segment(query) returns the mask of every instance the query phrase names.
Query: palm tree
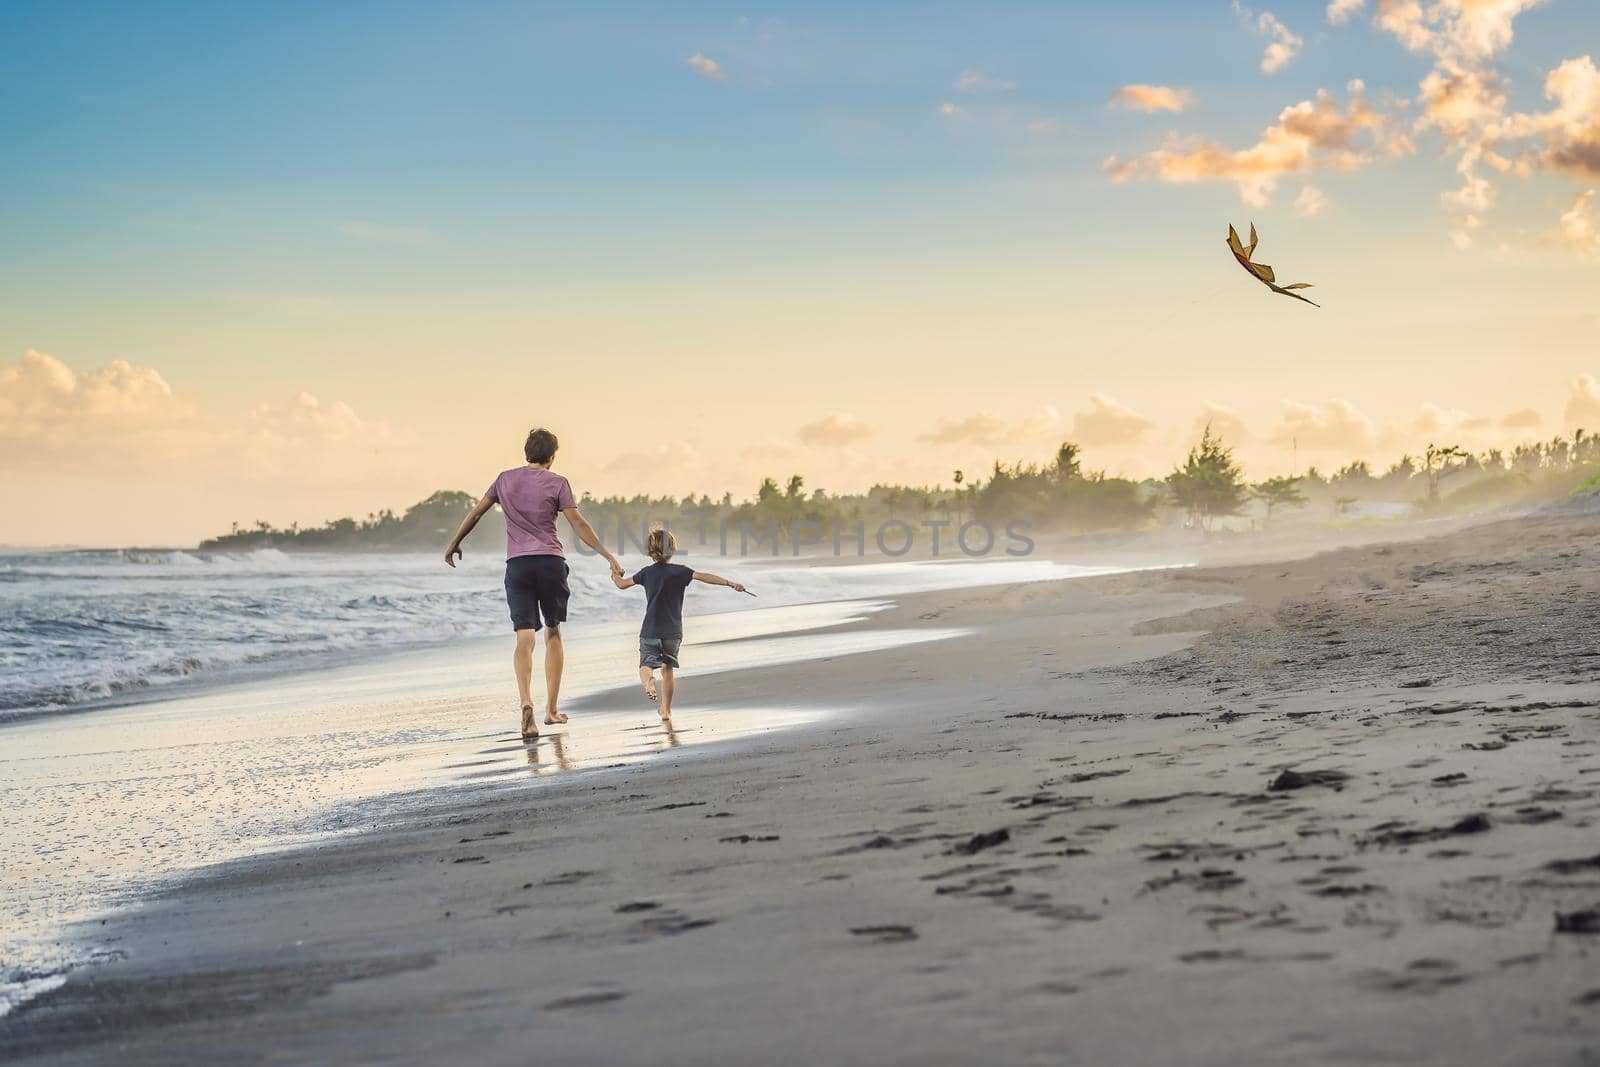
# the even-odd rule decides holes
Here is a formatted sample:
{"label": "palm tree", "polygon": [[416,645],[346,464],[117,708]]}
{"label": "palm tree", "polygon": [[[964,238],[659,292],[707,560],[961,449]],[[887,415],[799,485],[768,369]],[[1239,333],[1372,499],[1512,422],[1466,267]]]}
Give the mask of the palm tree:
{"label": "palm tree", "polygon": [[1424,459],[1424,470],[1427,480],[1429,501],[1438,500],[1440,483],[1444,478],[1460,469],[1462,464],[1452,465],[1452,461],[1464,461],[1470,454],[1458,446],[1453,445],[1442,448],[1430,443],[1425,450]]}

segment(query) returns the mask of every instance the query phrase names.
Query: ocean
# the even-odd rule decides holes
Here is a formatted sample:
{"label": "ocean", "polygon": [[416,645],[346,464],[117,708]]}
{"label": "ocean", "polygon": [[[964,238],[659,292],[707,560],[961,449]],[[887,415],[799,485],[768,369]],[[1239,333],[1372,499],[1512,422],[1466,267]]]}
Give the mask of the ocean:
{"label": "ocean", "polygon": [[[369,553],[295,554],[268,549],[238,555],[141,550],[0,554],[0,723],[38,714],[114,706],[199,685],[353,662],[365,657],[509,632],[501,584],[502,560],[486,555],[469,556],[453,571],[438,556]],[[693,614],[863,598],[952,586],[1069,577],[1115,568],[1076,567],[1036,560],[955,560],[816,567],[797,560],[699,558],[683,554],[678,561],[722,571],[753,586],[759,598],[738,597],[723,589],[694,586],[685,611]],[[573,557],[571,629],[639,616],[643,593],[612,588],[602,560]]]}

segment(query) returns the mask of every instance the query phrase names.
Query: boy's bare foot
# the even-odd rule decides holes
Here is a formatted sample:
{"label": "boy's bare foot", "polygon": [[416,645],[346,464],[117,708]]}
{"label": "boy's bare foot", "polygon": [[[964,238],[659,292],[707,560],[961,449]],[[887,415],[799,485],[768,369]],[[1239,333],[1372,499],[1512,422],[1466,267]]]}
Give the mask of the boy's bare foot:
{"label": "boy's bare foot", "polygon": [[660,709],[660,717],[663,722],[670,725],[671,719],[671,713],[670,709]]}
{"label": "boy's bare foot", "polygon": [[644,690],[649,700],[654,701],[658,701],[658,693],[655,675],[651,674],[643,680]]}
{"label": "boy's bare foot", "polygon": [[534,720],[534,707],[530,704],[524,704],[521,710],[521,734],[523,738],[535,738],[539,736],[539,732]]}
{"label": "boy's bare foot", "polygon": [[544,721],[546,725],[553,725],[568,723],[568,718],[564,713],[548,711]]}

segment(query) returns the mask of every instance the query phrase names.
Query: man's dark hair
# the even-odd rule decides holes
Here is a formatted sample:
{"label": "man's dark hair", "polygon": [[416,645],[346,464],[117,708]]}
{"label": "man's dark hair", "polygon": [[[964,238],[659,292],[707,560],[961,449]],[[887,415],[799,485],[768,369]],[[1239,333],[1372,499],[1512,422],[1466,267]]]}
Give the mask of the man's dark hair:
{"label": "man's dark hair", "polygon": [[529,463],[548,464],[552,461],[558,449],[558,440],[554,434],[544,428],[537,428],[530,431],[524,446],[525,457]]}

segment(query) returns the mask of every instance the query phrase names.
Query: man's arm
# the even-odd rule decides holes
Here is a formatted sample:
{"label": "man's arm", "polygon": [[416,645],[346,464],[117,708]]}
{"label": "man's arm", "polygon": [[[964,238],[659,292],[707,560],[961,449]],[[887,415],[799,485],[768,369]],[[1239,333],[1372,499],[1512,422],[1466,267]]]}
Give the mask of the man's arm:
{"label": "man's arm", "polygon": [[582,542],[607,560],[614,578],[619,578],[624,574],[623,569],[615,557],[602,543],[591,526],[576,507],[569,507],[562,510],[564,514]]}
{"label": "man's arm", "polygon": [[465,517],[444,553],[445,562],[451,567],[455,567],[455,560],[460,557],[460,546],[466,536],[470,533],[485,514],[497,503],[491,495],[485,494],[470,513]]}
{"label": "man's arm", "polygon": [[744,593],[748,591],[744,585],[729,580],[708,572],[700,572],[696,571],[693,575],[693,579],[709,584],[726,586],[738,592]]}

